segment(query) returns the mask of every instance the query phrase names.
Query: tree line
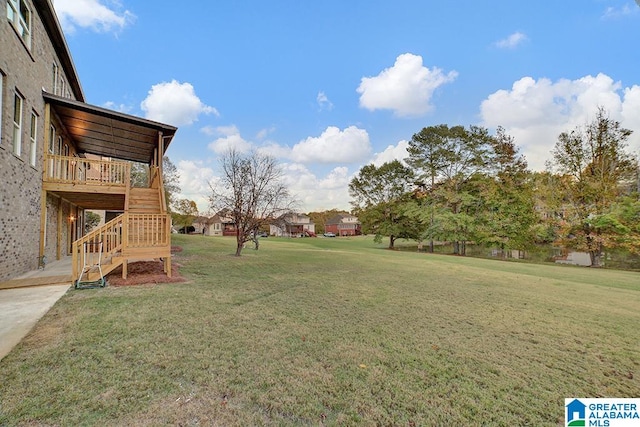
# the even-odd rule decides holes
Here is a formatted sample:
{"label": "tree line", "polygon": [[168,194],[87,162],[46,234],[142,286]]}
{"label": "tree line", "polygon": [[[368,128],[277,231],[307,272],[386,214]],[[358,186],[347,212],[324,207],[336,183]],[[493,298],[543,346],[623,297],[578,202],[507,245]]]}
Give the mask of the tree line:
{"label": "tree line", "polygon": [[468,242],[501,249],[505,255],[508,250],[525,250],[538,243],[558,243],[565,247],[589,253],[593,266],[600,266],[604,248],[622,248],[634,254],[640,254],[640,180],[637,157],[628,152],[627,141],[632,132],[610,118],[604,108],[599,108],[594,120],[559,135],[544,172],[530,172],[525,158],[520,154],[513,138],[500,126],[493,135],[485,128],[478,126],[450,126],[443,124],[424,128],[412,136],[408,149],[409,157],[402,162],[397,160],[378,166],[371,164],[363,167],[348,185],[354,212],[359,218],[365,233],[375,234],[377,242],[386,236],[392,249],[396,239],[401,238],[427,242],[432,252],[435,242],[451,242],[454,254],[465,255]]}

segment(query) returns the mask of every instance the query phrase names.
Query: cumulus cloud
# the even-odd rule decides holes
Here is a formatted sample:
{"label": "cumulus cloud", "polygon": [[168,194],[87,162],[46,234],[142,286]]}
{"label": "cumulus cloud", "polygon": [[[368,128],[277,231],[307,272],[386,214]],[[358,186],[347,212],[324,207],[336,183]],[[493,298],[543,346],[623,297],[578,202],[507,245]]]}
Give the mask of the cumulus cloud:
{"label": "cumulus cloud", "polygon": [[275,142],[271,141],[265,143],[257,148],[257,152],[267,155],[271,156],[277,159],[286,159],[290,157],[291,152],[290,148],[281,145]]}
{"label": "cumulus cloud", "polygon": [[171,82],[164,82],[153,85],[146,98],[141,102],[141,108],[145,113],[146,118],[176,126],[190,125],[198,120],[199,115],[204,114],[210,114],[219,115],[218,111],[214,108],[204,104],[195,93],[194,87],[189,83],[181,83],[173,79]]}
{"label": "cumulus cloud", "polygon": [[222,136],[211,142],[208,146],[209,149],[218,154],[224,154],[230,149],[234,149],[240,152],[245,153],[252,150],[253,146],[250,142],[245,140],[240,134],[240,132],[234,124],[229,126],[222,126],[215,128],[215,132]]}
{"label": "cumulus cloud", "polygon": [[516,32],[503,39],[498,41],[494,44],[499,48],[504,49],[514,49],[525,41],[527,40],[527,36],[520,32]]}
{"label": "cumulus cloud", "polygon": [[176,167],[180,175],[179,184],[181,192],[178,198],[185,198],[196,202],[199,212],[203,213],[209,211],[209,196],[211,191],[208,183],[217,181],[213,169],[206,167],[203,163],[194,161],[182,160],[177,163]]}
{"label": "cumulus cloud", "polygon": [[401,140],[395,145],[391,145],[387,146],[385,150],[381,152],[375,154],[373,160],[369,163],[373,163],[377,167],[379,167],[385,163],[390,162],[394,160],[399,160],[403,162],[409,155],[407,149],[409,145],[409,142],[405,140]]}
{"label": "cumulus cloud", "polygon": [[62,26],[65,32],[69,34],[73,33],[78,27],[91,29],[97,32],[108,32],[121,30],[135,20],[135,15],[127,10],[116,10],[120,8],[106,6],[101,0],[54,0],[54,8]]}
{"label": "cumulus cloud", "polygon": [[348,184],[351,178],[348,169],[343,166],[334,168],[325,176],[318,176],[302,164],[292,163],[283,165],[284,179],[284,183],[289,189],[291,193],[299,203],[301,209],[306,212],[323,210],[335,208],[342,209],[349,209],[349,205],[350,197],[348,193]]}
{"label": "cumulus cloud", "polygon": [[596,76],[587,76],[574,80],[559,80],[555,82],[544,78],[537,80],[530,77],[524,77],[514,83],[510,90],[500,90],[492,94],[481,103],[480,111],[483,125],[492,128],[503,126],[515,139],[516,143],[525,155],[532,169],[540,170],[544,168],[544,162],[551,159],[551,151],[560,133],[564,131],[570,131],[593,120],[599,106],[605,107],[612,119],[620,121],[622,126],[635,131],[629,140],[630,151],[637,151],[640,147],[640,86],[623,89],[620,82],[616,82],[604,73]]}
{"label": "cumulus cloud", "polygon": [[398,56],[393,66],[384,70],[374,77],[363,77],[357,91],[360,95],[360,106],[369,110],[387,109],[393,111],[398,116],[419,116],[431,111],[433,107],[430,102],[434,91],[439,87],[454,80],[457,76],[457,71],[452,71],[446,74],[438,68],[429,69],[423,65],[423,57],[407,53]]}
{"label": "cumulus cloud", "polygon": [[333,108],[333,103],[331,102],[323,91],[320,91],[317,96],[316,100],[320,110],[324,110],[331,111]]}
{"label": "cumulus cloud", "polygon": [[338,127],[330,126],[318,137],[310,137],[296,144],[291,151],[291,157],[294,161],[302,163],[318,162],[319,163],[351,163],[365,159],[369,154],[371,150],[369,136],[366,130],[351,126],[341,131]]}

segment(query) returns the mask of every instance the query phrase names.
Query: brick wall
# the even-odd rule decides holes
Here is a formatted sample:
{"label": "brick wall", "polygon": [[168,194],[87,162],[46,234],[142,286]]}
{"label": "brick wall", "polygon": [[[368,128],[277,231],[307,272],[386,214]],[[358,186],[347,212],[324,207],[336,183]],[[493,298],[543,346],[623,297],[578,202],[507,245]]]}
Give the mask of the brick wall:
{"label": "brick wall", "polygon": [[[0,11],[0,71],[3,75],[2,106],[0,115],[0,281],[6,280],[38,267],[42,187],[42,174],[45,134],[43,88],[53,94],[53,64],[57,62],[62,78],[68,82],[68,77],[62,68],[39,15],[31,1],[27,1],[32,13],[32,36],[31,49],[27,49],[6,17],[6,4]],[[49,260],[55,259],[57,230],[57,198],[47,198],[47,242],[46,255]],[[14,155],[12,147],[14,94],[18,91],[24,99],[22,119],[22,152],[20,156]],[[30,123],[32,110],[37,114],[37,146],[36,167],[30,166]],[[65,213],[63,223],[63,254],[67,253],[68,243],[66,221],[71,211],[70,205],[66,202],[61,204]]]}

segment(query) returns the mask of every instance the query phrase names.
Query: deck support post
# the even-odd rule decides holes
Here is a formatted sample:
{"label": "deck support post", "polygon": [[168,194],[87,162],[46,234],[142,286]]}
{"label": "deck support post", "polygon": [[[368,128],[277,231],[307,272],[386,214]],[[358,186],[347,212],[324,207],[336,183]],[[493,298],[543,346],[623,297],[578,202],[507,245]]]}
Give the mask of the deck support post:
{"label": "deck support post", "polygon": [[128,258],[125,257],[122,264],[122,278],[126,280],[128,275]]}

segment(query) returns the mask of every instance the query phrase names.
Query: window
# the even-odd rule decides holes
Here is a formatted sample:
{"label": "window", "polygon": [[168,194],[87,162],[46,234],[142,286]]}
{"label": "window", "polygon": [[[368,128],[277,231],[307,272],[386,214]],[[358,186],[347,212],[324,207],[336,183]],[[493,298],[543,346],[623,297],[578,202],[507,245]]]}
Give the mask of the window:
{"label": "window", "polygon": [[26,0],[7,0],[7,15],[8,19],[13,25],[25,44],[30,50],[31,46],[31,12],[25,1]]}
{"label": "window", "polygon": [[54,62],[53,64],[52,73],[53,82],[53,86],[52,88],[53,94],[58,95],[58,87],[59,69],[58,65]]}
{"label": "window", "polygon": [[31,166],[36,167],[37,145],[37,118],[38,118],[36,113],[32,111],[31,117],[30,138],[30,162]]}
{"label": "window", "polygon": [[14,127],[13,140],[13,153],[20,158],[22,149],[21,143],[22,127],[22,117],[23,99],[20,94],[16,92],[14,98],[14,106],[13,123]]}
{"label": "window", "polygon": [[50,128],[49,139],[49,144],[48,151],[49,149],[49,154],[54,154],[55,141],[56,133],[56,129],[52,124]]}

